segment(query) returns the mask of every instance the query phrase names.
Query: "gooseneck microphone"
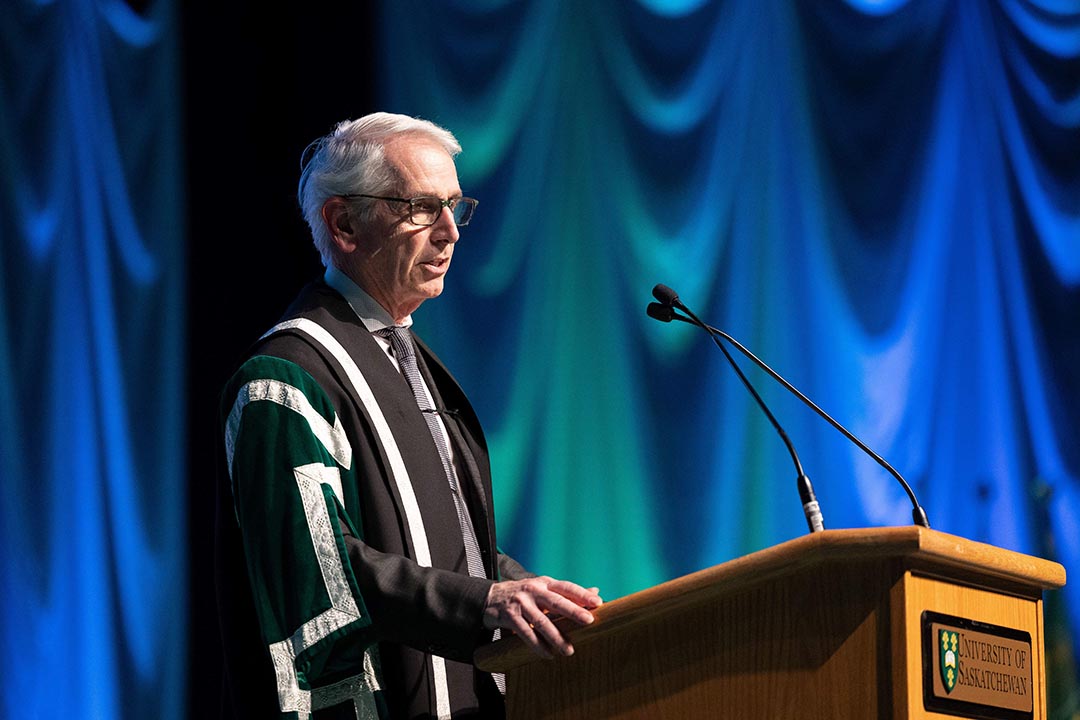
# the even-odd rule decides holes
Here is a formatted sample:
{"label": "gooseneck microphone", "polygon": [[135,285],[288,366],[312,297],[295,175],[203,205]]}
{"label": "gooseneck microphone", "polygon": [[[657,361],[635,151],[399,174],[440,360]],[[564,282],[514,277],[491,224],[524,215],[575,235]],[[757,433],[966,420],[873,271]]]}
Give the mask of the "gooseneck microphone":
{"label": "gooseneck microphone", "polygon": [[[677,320],[700,327],[712,337],[713,341],[719,345],[717,338],[722,338],[733,346],[798,398],[895,478],[901,485],[908,496],[912,506],[912,517],[915,524],[930,529],[930,524],[926,513],[919,503],[911,487],[897,470],[800,391],[729,334],[705,324],[692,313],[679,299],[677,294],[666,286],[658,284],[653,290],[653,295],[660,303],[651,303],[647,311],[650,317],[665,322]],[[686,318],[679,314],[676,309],[686,313]]]}
{"label": "gooseneck microphone", "polygon": [[[793,444],[766,404],[749,381],[727,349],[717,338],[715,334],[678,300],[678,296],[669,288],[663,285],[657,285],[652,292],[661,303],[650,303],[647,309],[648,316],[663,322],[669,322],[673,319],[680,319],[705,329],[716,344],[776,431],[785,445],[791,457],[797,473],[797,486],[805,517],[811,533],[820,531],[824,529],[823,517],[810,480],[805,473]],[[675,306],[683,310],[692,320],[683,318],[675,313]]]}

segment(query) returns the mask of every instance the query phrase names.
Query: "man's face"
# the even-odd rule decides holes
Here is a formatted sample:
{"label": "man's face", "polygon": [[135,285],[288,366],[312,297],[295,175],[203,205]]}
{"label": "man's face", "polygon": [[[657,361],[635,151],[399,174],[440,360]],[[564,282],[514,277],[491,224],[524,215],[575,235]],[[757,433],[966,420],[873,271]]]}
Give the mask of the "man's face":
{"label": "man's face", "polygon": [[[380,204],[375,221],[360,240],[349,274],[398,321],[415,311],[424,300],[440,295],[459,233],[450,211],[445,208],[432,226],[417,226],[410,221],[409,206],[405,203],[370,200]],[[443,199],[461,197],[455,165],[450,155],[433,141],[420,137],[404,136],[390,140],[385,147],[386,158],[398,171],[402,179],[400,192],[388,193],[403,198],[433,196]]]}

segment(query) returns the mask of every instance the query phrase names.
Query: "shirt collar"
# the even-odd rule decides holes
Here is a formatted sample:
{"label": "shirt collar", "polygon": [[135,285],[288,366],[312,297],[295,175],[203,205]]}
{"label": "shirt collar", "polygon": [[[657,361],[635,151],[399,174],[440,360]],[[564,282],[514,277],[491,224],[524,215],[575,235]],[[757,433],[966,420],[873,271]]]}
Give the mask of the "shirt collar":
{"label": "shirt collar", "polygon": [[[335,267],[329,266],[326,271],[324,278],[325,282],[344,297],[361,322],[370,333],[374,333],[385,328],[397,326],[389,312],[361,288],[350,278]],[[410,315],[405,317],[400,326],[408,328],[412,325],[412,319]]]}

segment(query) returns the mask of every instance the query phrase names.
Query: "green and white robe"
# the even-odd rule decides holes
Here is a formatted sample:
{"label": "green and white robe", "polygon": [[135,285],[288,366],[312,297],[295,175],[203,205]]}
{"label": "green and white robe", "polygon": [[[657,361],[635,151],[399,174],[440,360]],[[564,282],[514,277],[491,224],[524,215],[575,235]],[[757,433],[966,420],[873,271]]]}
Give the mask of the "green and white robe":
{"label": "green and white robe", "polygon": [[469,665],[474,648],[492,637],[482,626],[483,603],[493,579],[526,577],[523,567],[496,551],[488,457],[480,424],[458,384],[426,346],[417,341],[422,372],[443,414],[489,578],[469,578],[458,520],[438,452],[406,382],[339,294],[320,282],[308,287],[232,378],[223,393],[222,409],[229,488],[218,495],[234,512],[219,512],[219,602],[234,704],[264,717],[264,694],[273,693],[280,718],[446,717],[473,709],[498,718],[503,708],[490,678]]}

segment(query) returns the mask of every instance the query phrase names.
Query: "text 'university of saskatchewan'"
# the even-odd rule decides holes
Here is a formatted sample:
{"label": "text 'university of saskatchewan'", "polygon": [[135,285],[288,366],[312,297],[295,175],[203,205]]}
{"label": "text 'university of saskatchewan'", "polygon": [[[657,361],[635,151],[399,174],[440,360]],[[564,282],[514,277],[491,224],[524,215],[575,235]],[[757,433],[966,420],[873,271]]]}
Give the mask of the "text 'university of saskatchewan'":
{"label": "text 'university of saskatchewan'", "polygon": [[968,703],[1026,713],[1033,710],[1032,646],[1029,635],[1013,629],[982,625],[975,629],[970,621],[957,618],[950,619],[939,615],[930,624],[930,632],[923,636],[933,643],[931,664],[933,680],[927,698],[928,707],[944,709],[954,703]]}
{"label": "text 'university of saskatchewan'", "polygon": [[[1029,659],[1024,649],[973,638],[961,631],[959,648],[960,668],[958,679],[958,685],[1013,695],[1026,696],[1030,692],[1029,678],[1004,670],[994,670],[985,668],[986,664],[1023,671],[1027,666]],[[972,661],[978,661],[983,666],[975,666]]]}

